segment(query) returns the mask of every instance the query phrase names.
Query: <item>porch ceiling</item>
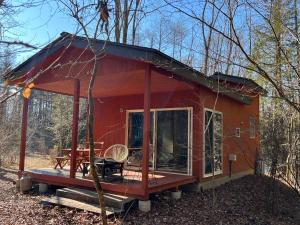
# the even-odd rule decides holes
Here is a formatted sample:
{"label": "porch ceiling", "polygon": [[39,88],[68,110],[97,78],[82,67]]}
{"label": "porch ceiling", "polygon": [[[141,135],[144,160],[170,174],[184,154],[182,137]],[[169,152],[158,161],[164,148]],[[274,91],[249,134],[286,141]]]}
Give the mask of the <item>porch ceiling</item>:
{"label": "porch ceiling", "polygon": [[[65,71],[64,76],[76,77],[77,71],[85,70],[89,62],[93,61],[93,57],[89,57],[87,61],[79,62],[84,56],[89,55],[87,50],[88,43],[85,37],[76,36],[63,32],[60,37],[55,40],[37,53],[8,73],[4,75],[4,79],[8,84],[15,85],[25,85],[35,80],[36,77],[46,73],[51,73],[58,68],[62,67],[64,61],[66,65],[71,65],[74,73],[69,73],[72,71]],[[205,87],[216,93],[220,93],[244,104],[250,104],[252,99],[235,91],[222,86],[220,83],[203,75],[203,74],[155,49],[121,44],[99,40],[92,40],[96,51],[100,52],[106,55],[118,57],[123,60],[130,60],[144,64],[150,64],[167,72],[173,74],[178,78],[182,79],[191,83]],[[65,91],[58,88],[66,94],[71,94],[69,90]],[[58,87],[54,87],[52,91],[57,91]],[[54,86],[56,83],[50,79],[48,83],[54,82]],[[49,70],[49,64],[53,68]],[[157,91],[154,87],[152,92]],[[73,65],[75,61],[77,65]],[[75,68],[79,68],[76,72]],[[37,88],[42,88],[41,86]]]}
{"label": "porch ceiling", "polygon": [[[86,97],[94,61],[94,56],[88,50],[71,47],[65,51],[63,49],[59,50],[44,60],[25,75],[27,76],[19,79],[20,82],[29,77],[33,77],[40,72],[39,76],[33,80],[36,89],[57,93],[69,95],[74,95],[74,79],[80,79],[80,97]],[[104,97],[130,95],[140,94],[144,93],[144,77],[147,65],[149,63],[110,55],[106,55],[97,61],[97,72],[94,86],[93,97]],[[156,69],[152,71],[152,77],[151,92],[172,92],[190,89],[191,85],[185,82],[170,78],[171,73]]]}
{"label": "porch ceiling", "polygon": [[[136,70],[129,72],[123,72],[111,74],[102,74],[104,75],[97,74],[94,86],[93,95],[95,97],[103,97],[118,96],[129,95],[144,94],[144,70]],[[174,79],[158,73],[159,72],[153,71],[152,73],[151,88],[151,92],[154,93],[173,92],[187,90],[192,88],[187,83],[180,81]],[[59,80],[61,81],[45,82],[36,84],[35,87],[37,89],[58,93],[70,95],[73,95],[74,91],[74,83],[72,79]],[[87,76],[80,78],[80,97],[86,97],[88,88],[89,80]]]}

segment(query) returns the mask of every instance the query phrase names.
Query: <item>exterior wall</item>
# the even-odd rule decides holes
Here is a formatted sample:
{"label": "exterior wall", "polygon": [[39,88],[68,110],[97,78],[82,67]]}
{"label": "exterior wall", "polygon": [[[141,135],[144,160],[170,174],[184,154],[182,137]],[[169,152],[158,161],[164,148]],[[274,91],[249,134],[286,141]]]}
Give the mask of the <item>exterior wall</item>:
{"label": "exterior wall", "polygon": [[[209,181],[210,177],[203,178],[203,116],[204,108],[214,109],[223,113],[223,173],[215,177],[229,176],[229,165],[228,156],[232,153],[237,155],[237,161],[232,164],[232,174],[253,169],[257,149],[259,145],[259,139],[258,132],[256,132],[256,139],[249,139],[249,117],[255,117],[258,129],[259,113],[259,97],[255,97],[251,105],[245,105],[223,96],[219,95],[216,102],[217,95],[208,89],[200,87],[193,90],[169,93],[156,93],[151,95],[151,108],[164,108],[193,107],[193,121],[192,125],[193,129],[192,146],[193,161],[192,166],[193,176],[197,177],[198,181]],[[126,110],[139,109],[143,109],[143,95],[135,95],[131,96],[125,96],[96,99],[95,104],[95,141],[104,141],[104,149],[115,143],[125,144],[126,126]],[[235,137],[235,128],[241,128],[241,138]]]}
{"label": "exterior wall", "polygon": [[[223,117],[223,170],[222,174],[214,176],[217,178],[227,176],[229,175],[229,154],[236,154],[237,160],[232,163],[232,174],[234,174],[245,171],[249,171],[249,169],[254,169],[254,165],[257,151],[259,146],[259,135],[258,131],[259,123],[259,96],[254,97],[251,105],[242,104],[227,97],[219,96],[216,104],[216,95],[209,90],[201,88],[200,90],[200,96],[206,96],[199,99],[203,107],[199,114],[201,115],[203,123],[204,123],[204,117],[203,113],[205,108],[213,109],[222,113]],[[249,118],[253,116],[256,120],[256,136],[253,140],[249,135]],[[211,179],[211,177],[204,177],[203,165],[200,168],[201,172],[200,173],[202,178],[201,181],[206,181]],[[235,136],[235,128],[240,128],[241,134],[239,138]],[[203,143],[203,132],[201,132],[201,146]],[[202,146],[202,151],[204,150]]]}
{"label": "exterior wall", "polygon": [[[104,149],[113,144],[119,143],[120,144],[125,144],[126,128],[126,110],[143,109],[143,95],[135,95],[131,96],[125,96],[97,99],[95,102],[95,123],[94,127],[95,137],[95,141],[104,141]],[[193,175],[199,178],[200,166],[200,150],[200,143],[198,137],[201,129],[200,125],[199,116],[200,107],[195,96],[193,91],[188,91],[184,92],[162,93],[151,94],[151,108],[168,108],[191,107],[193,108],[193,121],[192,126],[194,130],[192,140],[193,156],[194,160],[192,165]]]}

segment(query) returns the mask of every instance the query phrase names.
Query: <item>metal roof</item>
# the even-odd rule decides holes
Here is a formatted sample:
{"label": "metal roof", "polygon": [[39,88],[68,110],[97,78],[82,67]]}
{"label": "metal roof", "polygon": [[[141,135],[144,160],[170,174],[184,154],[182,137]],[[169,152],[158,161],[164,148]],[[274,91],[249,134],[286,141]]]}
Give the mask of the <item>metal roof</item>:
{"label": "metal roof", "polygon": [[215,72],[210,78],[221,81],[229,82],[237,84],[243,85],[250,88],[252,92],[253,91],[263,95],[267,95],[267,91],[262,87],[252,80],[244,77],[239,77],[221,73],[222,72]]}
{"label": "metal roof", "polygon": [[[155,49],[150,48],[117,43],[108,41],[90,39],[94,45],[94,49],[99,52],[102,51],[106,54],[136,60],[142,61],[153,64],[155,67],[163,69],[170,72],[186,81],[206,87],[213,91],[229,97],[245,104],[250,104],[252,100],[249,97],[236,92],[223,86],[217,81],[203,75],[202,73]],[[77,36],[64,32],[59,37],[28,59],[15,68],[8,74],[4,75],[4,79],[11,81],[21,77],[29,71],[33,67],[61,48],[69,46],[73,46],[78,48],[85,49],[89,46],[85,37]]]}

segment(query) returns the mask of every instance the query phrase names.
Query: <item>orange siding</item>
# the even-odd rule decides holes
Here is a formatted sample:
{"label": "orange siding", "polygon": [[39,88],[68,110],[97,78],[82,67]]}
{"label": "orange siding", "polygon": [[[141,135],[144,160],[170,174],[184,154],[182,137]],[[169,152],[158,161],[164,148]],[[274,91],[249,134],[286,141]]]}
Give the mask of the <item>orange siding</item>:
{"label": "orange siding", "polygon": [[[253,168],[256,151],[258,147],[259,139],[257,135],[255,139],[249,139],[249,116],[255,117],[258,125],[259,115],[259,98],[256,96],[251,105],[245,105],[223,96],[219,95],[215,109],[223,113],[223,175],[229,175],[228,160],[228,156],[231,152],[237,155],[237,161],[233,163],[232,173],[243,171]],[[164,108],[189,107],[193,107],[193,165],[193,175],[200,180],[203,176],[202,166],[203,136],[203,112],[204,108],[209,108],[213,109],[216,99],[216,94],[205,88],[200,87],[194,90],[168,93],[156,93],[151,95],[151,108]],[[131,96],[121,96],[96,99],[95,110],[95,136],[97,141],[104,141],[104,149],[113,144],[120,143],[125,145],[126,110],[139,109],[143,109],[143,95],[133,95]],[[241,137],[236,139],[235,135],[235,127],[241,128]]]}
{"label": "orange siding", "polygon": [[[251,105],[247,105],[239,103],[227,97],[219,96],[217,103],[215,105],[216,95],[211,92],[210,90],[200,89],[200,96],[206,96],[200,99],[202,107],[213,109],[222,112],[223,116],[223,172],[220,176],[225,175],[229,175],[229,159],[228,161],[229,154],[237,154],[237,161],[233,162],[232,169],[232,174],[239,172],[248,170],[254,167],[255,158],[259,145],[258,127],[259,119],[259,97],[254,97]],[[249,116],[257,118],[256,119],[257,124],[256,129],[256,138],[252,140],[249,136]],[[235,137],[235,129],[240,127],[241,133],[241,138]],[[203,108],[200,112],[202,120],[203,122]],[[203,132],[201,132],[201,145],[203,142]],[[200,168],[201,172],[200,174],[203,175],[203,170],[202,165]]]}

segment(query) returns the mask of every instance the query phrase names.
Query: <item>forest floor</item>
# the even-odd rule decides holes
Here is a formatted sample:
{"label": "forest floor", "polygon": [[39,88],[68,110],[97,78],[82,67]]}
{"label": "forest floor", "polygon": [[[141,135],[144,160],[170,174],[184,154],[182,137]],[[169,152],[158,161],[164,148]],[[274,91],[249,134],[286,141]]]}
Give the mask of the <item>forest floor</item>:
{"label": "forest floor", "polygon": [[[126,217],[117,216],[110,219],[110,224],[124,224],[131,225],[135,224],[152,225],[168,224],[177,225],[195,224],[212,225],[223,225],[227,224],[240,225],[300,225],[300,197],[296,193],[280,182],[277,183],[278,191],[273,206],[279,205],[277,211],[273,214],[268,213],[266,209],[266,194],[271,192],[266,190],[266,184],[271,180],[267,177],[252,176],[249,176],[233,181],[221,186],[215,190],[216,201],[213,208],[212,201],[212,191],[206,191],[202,193],[183,193],[182,199],[173,202],[166,193],[154,196],[152,200],[152,209],[150,213],[142,213],[138,211],[136,207],[131,208]],[[101,224],[100,216],[95,214],[68,208],[41,204],[40,201],[44,196],[39,194],[34,190],[27,194],[21,194],[15,190],[14,182],[17,178],[16,175],[5,169],[0,169],[0,224],[6,225],[33,224]]]}
{"label": "forest floor", "polygon": [[[25,162],[25,168],[28,169],[33,169],[46,168],[50,168],[54,166],[54,162],[52,161],[50,156],[46,154],[34,153],[26,153]],[[16,169],[18,169],[18,163],[13,164],[9,165],[9,168]]]}

